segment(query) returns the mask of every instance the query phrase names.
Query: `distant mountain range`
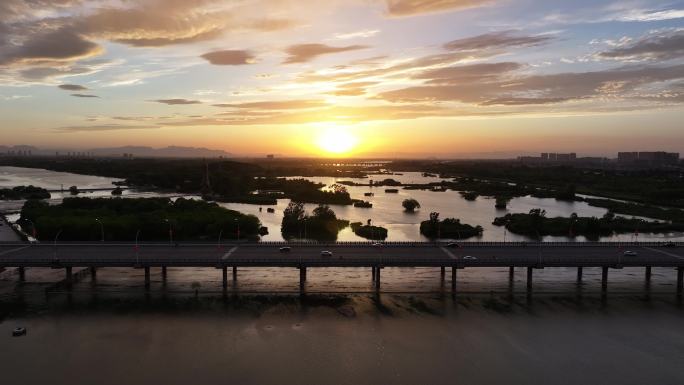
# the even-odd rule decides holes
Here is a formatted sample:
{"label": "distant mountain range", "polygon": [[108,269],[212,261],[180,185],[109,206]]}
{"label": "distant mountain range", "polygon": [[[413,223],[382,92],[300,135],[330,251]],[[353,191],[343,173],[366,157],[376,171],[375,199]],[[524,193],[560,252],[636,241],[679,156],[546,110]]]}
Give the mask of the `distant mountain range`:
{"label": "distant mountain range", "polygon": [[87,154],[97,156],[111,156],[118,157],[128,153],[134,157],[163,157],[186,158],[198,158],[205,157],[209,158],[224,157],[232,157],[231,153],[225,151],[205,148],[175,146],[171,146],[160,148],[156,148],[144,146],[127,146],[106,148],[82,149],[43,149],[32,146],[22,145],[14,146],[0,146],[0,154],[7,154],[11,153],[23,155],[54,155],[58,153],[61,155],[66,155],[70,153]]}

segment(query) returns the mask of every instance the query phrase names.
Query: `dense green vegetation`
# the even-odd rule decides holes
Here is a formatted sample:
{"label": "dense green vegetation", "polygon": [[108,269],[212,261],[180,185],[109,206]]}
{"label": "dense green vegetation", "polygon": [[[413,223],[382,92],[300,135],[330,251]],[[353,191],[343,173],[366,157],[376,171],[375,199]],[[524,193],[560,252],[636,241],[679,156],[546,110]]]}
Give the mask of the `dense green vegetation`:
{"label": "dense green vegetation", "polygon": [[561,217],[547,218],[544,210],[534,209],[527,213],[510,214],[494,219],[493,225],[504,226],[511,232],[534,237],[547,235],[562,236],[571,236],[583,235],[590,239],[596,239],[600,236],[610,235],[614,233],[632,233],[636,232],[657,233],[680,231],[684,231],[684,222],[675,223],[647,221],[641,219],[617,217],[610,212],[600,218],[592,217],[579,217],[575,214],[569,217]]}
{"label": "dense green vegetation", "polygon": [[[466,177],[475,180],[507,182],[514,183],[513,189],[524,188],[539,188],[563,199],[570,199],[570,192],[593,195],[673,207],[684,207],[684,182],[681,169],[633,169],[629,170],[613,169],[600,169],[554,165],[546,167],[531,166],[511,161],[459,161],[449,162],[402,161],[391,164],[391,169],[439,173],[442,178],[453,178]],[[505,186],[495,185],[491,195],[520,196],[506,194]],[[461,190],[481,191],[474,188]]]}
{"label": "dense green vegetation", "polygon": [[353,232],[357,235],[364,238],[372,240],[386,240],[388,233],[388,229],[378,226],[369,225],[364,225],[360,222],[354,222],[350,224],[350,226]]}
{"label": "dense green vegetation", "polygon": [[605,208],[614,213],[619,214],[639,216],[663,220],[678,222],[684,222],[684,210],[672,208],[664,208],[653,206],[605,199],[589,198],[581,199],[592,206]]}
{"label": "dense green vegetation", "polygon": [[482,226],[474,226],[467,224],[461,223],[459,219],[451,218],[447,218],[443,220],[439,220],[439,213],[434,212],[430,214],[430,219],[426,221],[421,222],[420,227],[420,232],[427,237],[433,239],[443,238],[464,239],[481,235],[483,231]]}
{"label": "dense green vegetation", "polygon": [[402,205],[402,206],[406,212],[414,212],[416,208],[420,208],[420,204],[417,200],[412,198],[410,198],[403,200]]}
{"label": "dense green vegetation", "polygon": [[373,206],[374,205],[370,202],[361,200],[354,200],[353,206],[355,207],[362,208],[372,208]]}
{"label": "dense green vegetation", "polygon": [[65,198],[62,204],[50,206],[45,202],[34,200],[27,201],[23,206],[19,222],[28,233],[32,232],[34,223],[38,240],[51,241],[61,229],[60,240],[85,241],[101,240],[101,229],[104,228],[105,239],[109,241],[133,241],[139,229],[141,241],[168,241],[170,229],[174,240],[216,240],[221,232],[224,239],[238,239],[238,228],[240,239],[257,240],[261,227],[258,218],[220,207],[214,203],[180,198],[173,202],[167,198],[137,198],[133,199],[87,198]]}
{"label": "dense green vegetation", "polygon": [[284,238],[288,240],[293,238],[304,239],[313,239],[323,241],[335,241],[340,230],[348,226],[350,221],[338,219],[333,210],[328,205],[318,205],[310,215],[305,210],[302,202],[291,201],[285,210],[281,226],[281,232]]}
{"label": "dense green vegetation", "polygon": [[12,188],[0,188],[0,200],[17,200],[40,199],[49,199],[51,196],[49,192],[46,189],[30,185],[28,186],[19,186]]}

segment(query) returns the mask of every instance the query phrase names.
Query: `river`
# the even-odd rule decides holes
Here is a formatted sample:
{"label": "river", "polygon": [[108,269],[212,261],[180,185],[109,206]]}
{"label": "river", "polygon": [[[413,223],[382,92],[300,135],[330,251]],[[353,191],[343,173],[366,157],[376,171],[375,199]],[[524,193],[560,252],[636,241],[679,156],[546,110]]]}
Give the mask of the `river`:
{"label": "river", "polygon": [[[532,296],[526,294],[524,269],[517,270],[511,284],[507,269],[463,269],[458,276],[458,295],[451,297],[449,273],[443,282],[436,268],[385,268],[382,275],[383,295],[373,295],[369,269],[310,269],[303,299],[297,296],[299,275],[296,269],[240,268],[237,281],[223,293],[220,270],[209,268],[170,268],[165,282],[158,269],[152,269],[150,292],[145,292],[143,270],[124,268],[99,269],[96,281],[86,275],[69,293],[54,284],[63,279],[63,270],[31,268],[26,270],[26,282],[20,283],[14,268],[0,272],[0,370],[4,383],[13,385],[36,384],[237,384],[495,384],[684,384],[684,305],[675,295],[675,270],[657,267],[648,286],[644,280],[643,269],[631,268],[610,271],[608,296],[600,296],[600,269],[585,268],[583,283],[575,283],[575,269],[548,268],[535,271]],[[390,228],[390,239],[420,240],[416,226],[431,210],[485,227],[484,239],[503,239],[503,231],[488,224],[497,212],[491,200],[464,201],[456,192],[401,191],[396,195],[375,194],[373,210],[334,206],[339,217],[352,220],[367,220]],[[0,183],[43,185],[111,186],[111,179],[36,172],[41,178],[29,178],[22,170],[1,170]],[[525,197],[512,200],[509,210],[520,213],[541,206],[551,215],[602,215],[605,210],[581,204]],[[279,201],[275,215],[257,211],[259,206],[230,204],[224,206],[259,216],[272,232],[267,239],[279,239],[280,214],[287,201]],[[418,199],[423,206],[417,214],[402,213],[400,202],[406,195]],[[368,187],[350,187],[351,196],[361,198]],[[11,337],[13,327],[27,327],[27,336]],[[357,239],[343,231],[339,239]],[[107,191],[86,195],[109,196]],[[320,178],[327,185],[335,179]],[[403,175],[407,178],[423,178],[418,175]]]}

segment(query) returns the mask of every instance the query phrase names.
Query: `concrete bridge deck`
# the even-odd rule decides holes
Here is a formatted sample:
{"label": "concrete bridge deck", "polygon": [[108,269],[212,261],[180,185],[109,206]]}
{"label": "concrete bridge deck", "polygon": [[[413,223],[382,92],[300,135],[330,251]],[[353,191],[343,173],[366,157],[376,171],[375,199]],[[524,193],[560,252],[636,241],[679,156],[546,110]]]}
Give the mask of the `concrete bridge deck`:
{"label": "concrete bridge deck", "polygon": [[[11,243],[0,244],[0,267],[18,267],[22,278],[25,267],[65,268],[69,277],[73,267],[103,268],[108,267],[128,267],[145,268],[147,282],[150,268],[161,267],[165,273],[166,267],[215,267],[223,270],[224,284],[227,285],[227,268],[232,266],[234,278],[238,267],[291,267],[300,269],[300,284],[306,280],[306,269],[318,267],[370,267],[379,290],[381,268],[389,267],[441,267],[443,275],[446,268],[451,268],[453,290],[455,286],[457,269],[473,267],[510,267],[525,267],[528,271],[528,287],[531,287],[533,269],[552,267],[578,267],[578,280],[582,280],[582,267],[602,267],[604,287],[609,268],[646,267],[646,278],[650,279],[651,267],[676,267],[678,292],[682,291],[684,272],[684,246],[667,247],[661,243],[604,244],[556,243],[463,243],[458,247],[449,247],[444,243],[391,243],[375,246],[369,243],[329,244],[265,243],[179,244],[142,243],[138,245],[125,243],[43,243],[39,244]],[[637,252],[634,256],[623,255],[626,250]],[[321,256],[323,250],[331,251],[332,256]],[[289,252],[281,252],[280,247],[290,247]]]}

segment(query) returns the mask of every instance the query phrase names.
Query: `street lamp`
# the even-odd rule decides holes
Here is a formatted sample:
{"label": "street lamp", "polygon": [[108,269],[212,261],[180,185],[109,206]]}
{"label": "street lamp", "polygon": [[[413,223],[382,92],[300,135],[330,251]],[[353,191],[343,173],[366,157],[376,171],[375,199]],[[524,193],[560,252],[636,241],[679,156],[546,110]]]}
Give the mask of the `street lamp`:
{"label": "street lamp", "polygon": [[96,218],[95,221],[99,223],[101,230],[101,242],[104,242],[105,240],[104,231],[104,227],[102,221],[98,218]]}
{"label": "street lamp", "polygon": [[173,233],[172,224],[171,222],[167,217],[164,221],[169,224],[169,240],[170,244],[173,244]]}
{"label": "street lamp", "polygon": [[54,241],[54,259],[58,258],[57,257],[57,242],[58,238],[62,231],[62,229],[60,229],[56,234]]}
{"label": "street lamp", "polygon": [[139,265],[139,245],[138,241],[139,239],[140,229],[138,229],[136,233],[135,240],[136,261],[136,265]]}

